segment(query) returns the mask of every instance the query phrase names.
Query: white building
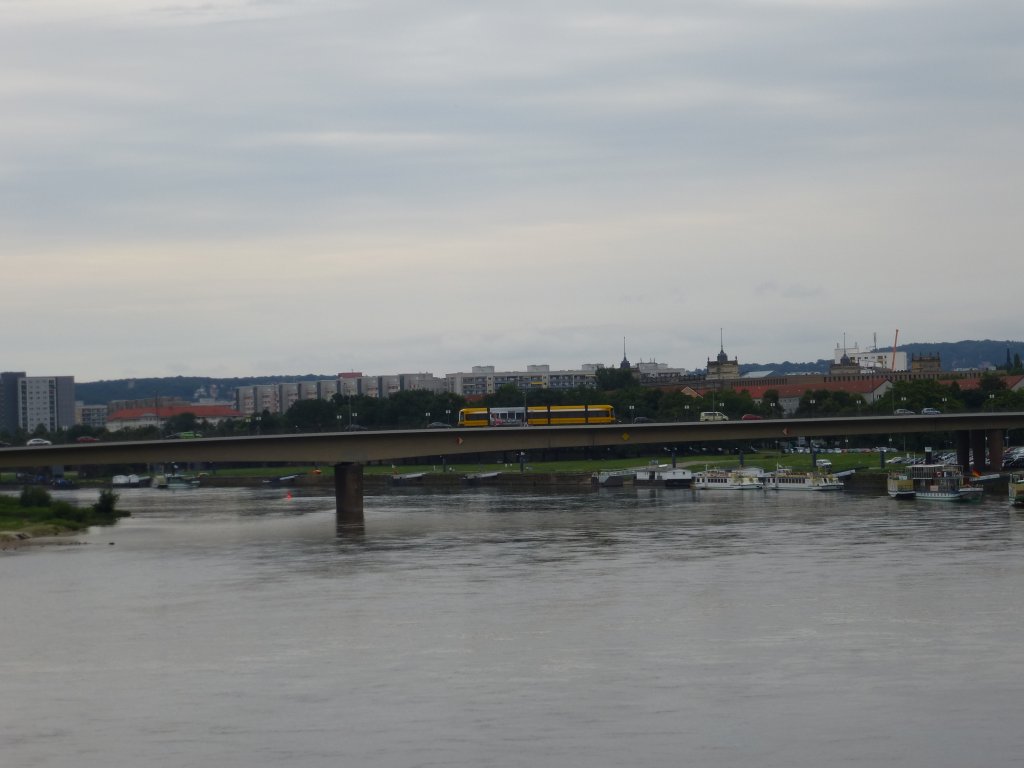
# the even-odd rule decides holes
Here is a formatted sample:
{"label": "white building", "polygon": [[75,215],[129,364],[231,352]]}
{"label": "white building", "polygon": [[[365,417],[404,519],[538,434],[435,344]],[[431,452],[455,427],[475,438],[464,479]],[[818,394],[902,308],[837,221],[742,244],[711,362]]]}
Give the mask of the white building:
{"label": "white building", "polygon": [[465,396],[474,396],[492,394],[502,387],[510,385],[520,390],[541,389],[565,390],[581,387],[592,387],[596,385],[596,366],[590,366],[577,370],[551,370],[550,366],[545,364],[528,365],[526,371],[496,371],[494,366],[474,366],[470,372],[447,373],[445,379],[446,390],[450,393]]}
{"label": "white building", "polygon": [[864,370],[868,371],[881,370],[904,371],[909,370],[907,353],[899,351],[893,353],[892,349],[886,350],[881,349],[861,350],[856,345],[851,348],[837,344],[834,353],[834,364],[840,364],[844,355],[854,364],[858,365]]}

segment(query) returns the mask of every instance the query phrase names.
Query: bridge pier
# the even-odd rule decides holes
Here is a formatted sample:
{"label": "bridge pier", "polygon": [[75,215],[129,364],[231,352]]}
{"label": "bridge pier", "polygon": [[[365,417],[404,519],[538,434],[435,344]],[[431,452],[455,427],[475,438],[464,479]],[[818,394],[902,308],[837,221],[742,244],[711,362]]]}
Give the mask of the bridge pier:
{"label": "bridge pier", "polygon": [[[1001,472],[1005,447],[1003,429],[993,430],[964,430],[955,432],[957,456],[957,463],[969,472],[972,468],[978,472],[987,471]],[[974,458],[972,463],[970,458],[972,453]]]}
{"label": "bridge pier", "polygon": [[970,434],[971,436],[971,448],[973,455],[973,461],[972,468],[979,472],[985,469],[986,449],[985,432],[981,430],[972,430]]}
{"label": "bridge pier", "polygon": [[1004,453],[1004,434],[1002,430],[997,429],[986,431],[988,447],[988,470],[994,472],[998,472],[1002,469]]}
{"label": "bridge pier", "polygon": [[970,473],[970,464],[971,432],[968,430],[960,430],[955,433],[956,448],[957,456],[957,463],[966,473]]}
{"label": "bridge pier", "polygon": [[358,463],[339,463],[334,465],[334,477],[336,508],[336,521],[339,532],[361,531],[364,524],[363,489],[363,465]]}

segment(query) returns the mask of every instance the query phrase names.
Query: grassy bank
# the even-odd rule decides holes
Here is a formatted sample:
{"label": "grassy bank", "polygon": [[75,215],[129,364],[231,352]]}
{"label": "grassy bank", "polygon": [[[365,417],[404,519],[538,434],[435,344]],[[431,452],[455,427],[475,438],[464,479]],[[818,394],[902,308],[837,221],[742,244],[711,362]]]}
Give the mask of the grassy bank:
{"label": "grassy bank", "polygon": [[97,525],[111,525],[127,514],[116,510],[117,495],[109,491],[101,491],[96,503],[88,507],[80,507],[61,500],[55,500],[44,488],[31,486],[23,489],[18,497],[0,495],[0,532],[22,533],[33,536],[50,535],[80,530]]}

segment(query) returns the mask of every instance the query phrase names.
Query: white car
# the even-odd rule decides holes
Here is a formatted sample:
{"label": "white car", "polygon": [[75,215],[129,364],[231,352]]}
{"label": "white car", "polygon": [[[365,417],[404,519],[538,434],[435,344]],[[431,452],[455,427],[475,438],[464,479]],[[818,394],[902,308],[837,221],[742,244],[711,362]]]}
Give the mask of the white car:
{"label": "white car", "polygon": [[26,446],[47,446],[52,445],[51,441],[45,439],[39,438],[34,438],[27,441]]}

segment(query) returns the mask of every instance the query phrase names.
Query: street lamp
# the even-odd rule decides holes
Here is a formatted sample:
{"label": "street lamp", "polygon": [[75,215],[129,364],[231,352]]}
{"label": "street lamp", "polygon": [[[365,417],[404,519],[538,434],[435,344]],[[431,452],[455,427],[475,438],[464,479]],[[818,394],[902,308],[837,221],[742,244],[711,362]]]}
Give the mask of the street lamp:
{"label": "street lamp", "polygon": [[988,396],[989,399],[990,411],[994,411],[994,406],[995,394],[991,392]]}
{"label": "street lamp", "polygon": [[816,400],[812,398],[813,399],[809,399],[810,413],[810,414],[813,419],[814,413],[814,407],[816,403]]}
{"label": "street lamp", "polygon": [[429,425],[431,414],[428,410],[426,413],[425,411],[425,420],[428,425]]}
{"label": "street lamp", "polygon": [[772,402],[769,404],[770,410],[770,416],[775,416],[775,410],[777,406],[777,402]]}
{"label": "street lamp", "polygon": [[450,408],[445,410],[446,418],[446,422],[450,427],[451,425],[451,410]]}
{"label": "street lamp", "polygon": [[630,415],[630,423],[634,423],[634,419],[635,405],[630,404],[632,405],[627,406],[629,407]]}
{"label": "street lamp", "polygon": [[685,415],[686,422],[687,421],[689,421],[690,415],[689,416],[690,409],[690,405],[688,404],[684,405]]}
{"label": "street lamp", "polygon": [[350,411],[350,425],[353,424],[357,423],[358,413],[353,411]]}

